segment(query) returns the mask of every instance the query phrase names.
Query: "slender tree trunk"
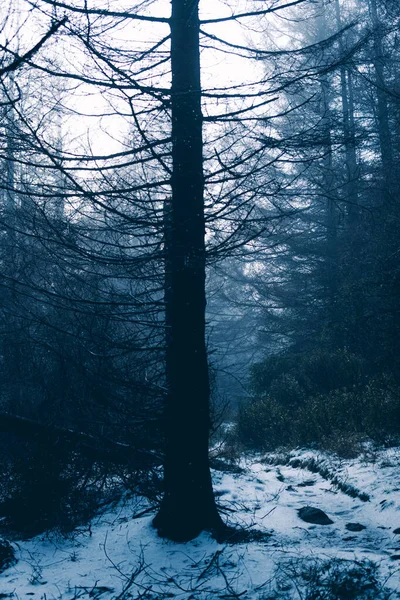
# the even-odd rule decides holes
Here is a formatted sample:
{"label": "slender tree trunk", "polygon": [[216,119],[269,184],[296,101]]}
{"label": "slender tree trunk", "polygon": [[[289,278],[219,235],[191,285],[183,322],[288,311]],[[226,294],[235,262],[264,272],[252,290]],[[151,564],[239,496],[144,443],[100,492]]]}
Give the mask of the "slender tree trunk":
{"label": "slender tree trunk", "polygon": [[160,535],[178,541],[184,541],[194,538],[203,530],[219,529],[222,524],[215,505],[208,459],[209,417],[209,379],[205,337],[205,238],[202,122],[201,101],[198,0],[172,0],[171,35],[172,97],[172,154],[173,162],[171,211],[166,260],[168,288],[165,295],[166,307],[167,339],[166,364],[168,394],[166,412],[167,442],[164,479],[164,497],[154,524]]}
{"label": "slender tree trunk", "polygon": [[15,224],[16,217],[15,184],[15,150],[16,140],[15,123],[13,107],[7,107],[6,120],[6,178],[5,176],[6,187],[4,199],[5,203],[4,210],[6,218],[7,236],[7,240],[8,248],[6,260],[8,275],[15,276],[16,250],[16,237]]}
{"label": "slender tree trunk", "polygon": [[[357,220],[358,210],[358,183],[359,171],[357,162],[355,136],[354,115],[354,108],[351,73],[345,65],[341,65],[340,70],[341,92],[343,120],[343,130],[345,150],[347,176],[346,191],[348,207],[347,214],[351,225]],[[338,30],[342,28],[339,0],[335,1],[336,19]],[[339,39],[341,54],[344,56],[342,38]]]}
{"label": "slender tree trunk", "polygon": [[[325,285],[327,293],[327,308],[330,328],[337,333],[338,313],[337,305],[338,293],[338,250],[337,227],[337,201],[335,185],[335,177],[333,161],[332,126],[332,119],[330,105],[331,86],[327,74],[322,74],[319,79],[321,90],[320,115],[321,120],[322,142],[324,153],[322,164],[322,172],[321,183],[322,193],[326,200],[325,222],[326,228],[326,250],[325,273]],[[318,39],[324,39],[327,34],[327,29],[325,5],[323,1],[320,18],[317,22],[317,29]]]}
{"label": "slender tree trunk", "polygon": [[328,309],[330,325],[337,331],[338,315],[337,305],[338,295],[338,243],[337,220],[337,210],[336,191],[334,188],[334,168],[332,158],[333,154],[331,132],[331,119],[329,103],[329,84],[326,77],[323,77],[321,83],[323,103],[322,101],[323,117],[323,133],[325,141],[322,183],[323,192],[326,197],[326,281],[328,296]]}
{"label": "slender tree trunk", "polygon": [[5,305],[8,312],[6,327],[10,332],[3,339],[3,349],[6,390],[6,397],[9,405],[15,410],[19,408],[21,401],[21,367],[22,363],[21,350],[21,342],[19,332],[19,321],[14,312],[14,306],[16,302],[16,286],[14,280],[18,275],[17,235],[16,230],[16,194],[15,190],[16,184],[15,160],[16,148],[16,127],[14,110],[11,105],[6,108],[5,123],[6,150],[5,179],[6,187],[4,197],[4,217],[6,230],[4,254],[2,267],[5,273],[9,277],[7,298]]}
{"label": "slender tree trunk", "polygon": [[[54,209],[54,215],[57,225],[62,227],[64,222],[65,214],[65,202],[66,182],[64,174],[61,170],[56,170],[55,182],[56,188],[56,197]],[[56,150],[61,167],[62,165],[62,153],[63,149],[62,128],[62,116],[61,109],[57,109],[56,116],[58,121],[57,126],[58,129],[56,141]]]}
{"label": "slender tree trunk", "polygon": [[354,94],[352,74],[350,68],[346,72],[347,77],[348,105],[348,131],[349,141],[346,145],[347,159],[349,178],[349,184],[351,187],[349,190],[349,196],[351,199],[354,210],[349,210],[350,221],[355,220],[359,213],[359,187],[360,169],[356,151],[356,137],[355,114]]}
{"label": "slender tree trunk", "polygon": [[369,0],[371,19],[374,31],[374,48],[373,63],[375,72],[377,101],[377,122],[379,139],[384,177],[388,185],[387,193],[390,193],[393,163],[393,154],[390,130],[389,116],[384,69],[384,59],[382,39],[383,37],[382,26],[379,20],[376,0]]}

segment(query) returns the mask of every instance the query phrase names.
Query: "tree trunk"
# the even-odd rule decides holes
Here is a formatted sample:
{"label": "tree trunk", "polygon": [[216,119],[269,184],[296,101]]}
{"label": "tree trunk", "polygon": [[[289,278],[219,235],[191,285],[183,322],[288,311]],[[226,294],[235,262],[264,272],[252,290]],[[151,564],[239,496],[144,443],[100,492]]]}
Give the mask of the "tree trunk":
{"label": "tree trunk", "polygon": [[393,163],[393,154],[390,130],[389,116],[384,69],[385,63],[383,48],[383,36],[382,25],[379,20],[376,0],[369,0],[371,18],[374,31],[374,48],[373,63],[375,72],[377,101],[377,122],[383,170],[387,185],[389,194],[391,191],[391,183]]}
{"label": "tree trunk", "polygon": [[[338,243],[337,226],[338,226],[336,181],[333,162],[332,126],[332,118],[330,104],[331,86],[328,75],[325,73],[320,75],[319,80],[321,91],[320,114],[323,155],[322,166],[321,191],[326,200],[325,222],[326,230],[325,286],[327,294],[327,309],[330,328],[338,334],[338,308],[337,304],[338,294]],[[317,22],[317,34],[319,40],[327,38],[327,26],[325,8],[323,3],[319,20]]]}
{"label": "tree trunk", "polygon": [[[16,301],[16,285],[14,279],[18,277],[18,262],[16,220],[16,155],[17,132],[14,112],[14,108],[11,104],[6,108],[5,121],[6,154],[5,173],[5,180],[6,188],[4,194],[4,218],[6,230],[5,245],[3,249],[2,266],[5,273],[9,278],[7,292],[3,298],[3,303],[7,316],[7,325],[8,333],[3,338],[3,346],[2,350],[3,356],[5,377],[3,379],[6,393],[2,396],[6,401],[7,408],[12,407],[18,410],[22,401],[21,394],[21,367],[22,363],[21,348],[21,341],[19,331],[20,324],[14,309]],[[14,90],[13,79],[11,78],[11,94]]]}
{"label": "tree trunk", "polygon": [[[347,212],[350,226],[357,222],[358,210],[358,185],[359,171],[357,161],[356,150],[354,116],[354,107],[351,72],[343,63],[340,68],[341,94],[342,106],[343,130],[346,160],[347,180],[346,187],[348,208]],[[340,32],[342,28],[339,0],[336,0],[335,5],[337,27]],[[341,36],[339,40],[341,55],[344,56],[344,50]]]}
{"label": "tree trunk", "polygon": [[203,156],[199,38],[198,0],[172,0],[171,33],[172,101],[172,157],[173,161],[171,213],[169,223],[166,266],[168,287],[165,294],[167,334],[166,368],[168,389],[166,412],[167,447],[164,469],[164,496],[159,512],[153,522],[160,535],[178,541],[192,540],[203,530],[218,530],[222,525],[215,503],[208,460],[209,423],[209,378],[205,336],[205,237]]}

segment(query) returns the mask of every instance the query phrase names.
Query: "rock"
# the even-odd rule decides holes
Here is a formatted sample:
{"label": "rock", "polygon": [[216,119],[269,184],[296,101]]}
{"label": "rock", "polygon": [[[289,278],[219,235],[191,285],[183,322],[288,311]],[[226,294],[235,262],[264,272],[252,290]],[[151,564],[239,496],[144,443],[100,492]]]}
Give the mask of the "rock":
{"label": "rock", "polygon": [[17,561],[15,557],[15,553],[13,548],[11,544],[6,540],[0,538],[0,573],[16,563]]}
{"label": "rock", "polygon": [[399,533],[400,535],[400,528],[397,528],[393,530],[393,533],[398,535]]}
{"label": "rock", "polygon": [[314,481],[316,480],[308,479],[310,480],[305,480],[297,485],[299,486],[297,487],[307,487],[314,486],[316,482]]}
{"label": "rock", "polygon": [[347,523],[345,526],[348,531],[354,532],[358,532],[363,530],[367,527],[359,523]]}
{"label": "rock", "polygon": [[298,510],[298,515],[304,522],[320,525],[326,525],[334,523],[323,511],[319,509],[314,507],[307,506]]}

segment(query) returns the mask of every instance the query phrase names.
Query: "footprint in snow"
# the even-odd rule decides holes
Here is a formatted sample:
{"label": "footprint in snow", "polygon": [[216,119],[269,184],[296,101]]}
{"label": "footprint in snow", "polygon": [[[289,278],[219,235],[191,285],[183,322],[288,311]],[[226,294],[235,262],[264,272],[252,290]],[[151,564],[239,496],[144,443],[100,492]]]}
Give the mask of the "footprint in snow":
{"label": "footprint in snow", "polygon": [[287,492],[288,490],[289,492],[298,494],[298,490],[297,490],[291,485],[290,485],[285,488]]}
{"label": "footprint in snow", "polygon": [[349,510],[343,510],[341,511],[336,511],[335,514],[337,516],[345,516],[349,514]]}
{"label": "footprint in snow", "polygon": [[307,487],[314,486],[316,482],[315,480],[304,480],[304,481],[299,483],[298,486],[299,487]]}
{"label": "footprint in snow", "polygon": [[392,501],[382,500],[380,503],[381,508],[380,510],[382,511],[390,507],[394,506],[394,501]]}

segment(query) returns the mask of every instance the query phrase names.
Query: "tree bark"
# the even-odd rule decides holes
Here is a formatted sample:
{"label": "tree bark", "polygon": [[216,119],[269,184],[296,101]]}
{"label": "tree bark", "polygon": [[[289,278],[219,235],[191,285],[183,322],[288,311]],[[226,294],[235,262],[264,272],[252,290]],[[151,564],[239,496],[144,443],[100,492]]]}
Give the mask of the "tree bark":
{"label": "tree bark", "polygon": [[171,33],[171,52],[172,86],[171,92],[173,173],[171,178],[172,194],[166,249],[167,288],[165,296],[167,333],[166,340],[166,355],[167,395],[166,418],[167,445],[164,469],[164,496],[159,512],[153,522],[160,535],[178,541],[185,541],[195,538],[201,531],[218,529],[223,526],[214,501],[208,456],[209,428],[209,378],[205,336],[205,236],[203,155],[199,37],[198,0],[172,0]]}

